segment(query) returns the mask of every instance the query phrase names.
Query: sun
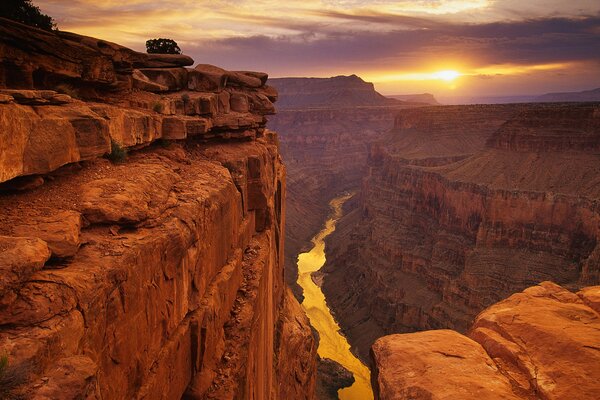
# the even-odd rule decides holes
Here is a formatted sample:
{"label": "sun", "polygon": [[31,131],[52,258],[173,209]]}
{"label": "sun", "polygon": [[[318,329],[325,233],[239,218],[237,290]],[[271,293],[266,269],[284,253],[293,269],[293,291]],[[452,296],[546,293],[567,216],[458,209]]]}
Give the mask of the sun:
{"label": "sun", "polygon": [[460,73],[454,70],[442,70],[444,71],[439,71],[434,73],[433,75],[436,79],[443,80],[448,82],[452,81],[462,75]]}

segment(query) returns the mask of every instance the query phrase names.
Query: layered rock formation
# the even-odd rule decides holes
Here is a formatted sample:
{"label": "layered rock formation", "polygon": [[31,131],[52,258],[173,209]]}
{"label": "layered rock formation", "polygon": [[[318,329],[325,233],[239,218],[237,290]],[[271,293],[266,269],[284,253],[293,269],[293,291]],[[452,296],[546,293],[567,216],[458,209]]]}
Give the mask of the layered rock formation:
{"label": "layered rock formation", "polygon": [[[299,78],[273,79],[269,80],[280,92],[278,107],[281,101],[287,104],[289,109],[281,110],[269,120],[269,128],[279,131],[281,146],[281,151],[287,170],[286,267],[286,278],[289,284],[295,288],[295,294],[300,297],[300,290],[296,285],[297,275],[296,260],[298,254],[310,244],[310,240],[320,229],[329,212],[329,201],[344,191],[356,191],[367,172],[367,159],[370,145],[393,127],[395,113],[404,106],[389,106],[386,101],[381,106],[381,95],[374,90],[372,84],[368,84],[356,77],[338,77],[327,79]],[[345,102],[339,104],[335,102],[318,109],[306,107],[307,98],[317,98],[323,100],[341,92],[345,93]],[[371,106],[364,106],[372,101]]]}
{"label": "layered rock formation", "polygon": [[388,98],[376,92],[372,83],[366,82],[356,75],[340,76],[328,78],[280,78],[270,79],[269,83],[277,89],[281,96],[278,107],[282,109],[293,109],[324,108],[329,109],[364,106],[398,105],[399,101]]}
{"label": "layered rock formation", "polygon": [[575,294],[551,282],[543,282],[494,305],[478,315],[467,337],[450,330],[439,330],[387,336],[377,340],[373,347],[373,384],[379,399],[438,399],[449,398],[472,399],[594,399],[600,397],[600,351],[600,319],[599,310],[600,286],[589,287]]}
{"label": "layered rock formation", "polygon": [[396,120],[396,129],[382,141],[382,146],[372,146],[369,162],[370,169],[360,194],[358,207],[341,220],[327,244],[329,250],[324,287],[330,305],[361,356],[366,360],[369,347],[376,338],[390,333],[449,328],[464,332],[482,309],[516,292],[545,280],[552,280],[568,288],[598,284],[600,264],[599,198],[600,178],[598,148],[600,112],[597,105],[525,105],[436,107],[401,111]]}
{"label": "layered rock formation", "polygon": [[34,399],[97,399],[314,398],[317,350],[307,319],[283,282],[285,170],[280,160],[277,135],[265,128],[267,114],[272,114],[276,91],[265,85],[267,74],[226,71],[210,65],[183,68],[193,62],[185,56],[161,56],[141,54],[104,41],[61,32],[45,32],[2,19],[0,29],[0,182],[4,182],[0,202],[0,354],[8,355],[11,384],[8,395]]}

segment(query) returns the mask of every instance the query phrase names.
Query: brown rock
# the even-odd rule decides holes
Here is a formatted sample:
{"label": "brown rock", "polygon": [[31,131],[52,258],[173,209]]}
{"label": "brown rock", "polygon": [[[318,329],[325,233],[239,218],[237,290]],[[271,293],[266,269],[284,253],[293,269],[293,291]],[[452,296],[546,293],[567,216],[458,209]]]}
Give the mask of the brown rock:
{"label": "brown rock", "polygon": [[155,82],[149,79],[144,73],[137,69],[133,71],[132,77],[133,87],[142,90],[152,92],[156,92],[156,93],[169,91],[169,86],[165,85]]}
{"label": "brown rock", "polygon": [[215,66],[207,64],[199,64],[193,70],[189,71],[188,78],[188,87],[190,90],[203,91],[212,91],[219,92],[224,89],[227,84],[228,76],[227,71]]}
{"label": "brown rock", "polygon": [[244,87],[251,88],[258,88],[264,85],[261,79],[257,77],[247,73],[231,72],[227,72],[228,82],[227,80],[228,86]]}
{"label": "brown rock", "polygon": [[171,91],[181,90],[182,89],[187,88],[188,76],[188,72],[186,68],[145,68],[138,70],[152,82],[161,86],[167,87]]}
{"label": "brown rock", "polygon": [[49,259],[51,254],[46,243],[38,238],[28,237],[16,237],[0,236],[0,303],[4,303],[12,296],[8,293],[12,290],[16,290],[21,283],[26,281],[32,274],[44,267],[45,262]]}
{"label": "brown rock", "polygon": [[42,380],[41,386],[37,388],[31,398],[35,400],[70,399],[92,399],[100,397],[96,380],[96,375],[98,367],[89,357],[83,356],[73,356],[58,360],[53,367]]}
{"label": "brown rock", "polygon": [[59,257],[72,257],[77,253],[80,243],[81,216],[78,212],[72,211],[62,211],[47,217],[38,217],[34,220],[30,221],[26,224],[13,227],[13,234],[19,236],[38,237],[47,243],[48,247],[54,256]]}
{"label": "brown rock", "polygon": [[261,81],[263,87],[265,85],[268,79],[268,75],[267,73],[251,71],[234,71],[234,72],[252,77],[257,78]]}
{"label": "brown rock", "polygon": [[162,68],[178,66],[184,67],[193,65],[194,61],[191,57],[181,54],[147,54],[147,61],[145,65],[148,68]]}
{"label": "brown rock", "polygon": [[521,398],[513,393],[510,381],[500,373],[494,362],[486,353],[480,344],[456,332],[449,330],[439,330],[408,334],[387,336],[377,340],[372,349],[374,364],[372,379],[377,398],[382,400],[421,399],[425,400],[450,399],[478,400],[483,399],[512,399],[516,400]]}
{"label": "brown rock", "polygon": [[82,196],[83,215],[92,223],[138,223],[158,213],[167,206],[167,199],[172,186],[178,179],[178,175],[161,165],[148,163],[137,165],[138,170],[135,176],[125,176],[121,179],[109,178],[92,181],[84,188]]}
{"label": "brown rock", "polygon": [[249,111],[248,96],[242,93],[237,93],[233,92],[235,93],[231,93],[230,104],[231,111],[245,113]]}
{"label": "brown rock", "polygon": [[[600,353],[597,348],[600,341],[600,315],[583,302],[580,297],[551,282],[544,282],[537,286],[531,287],[520,293],[515,294],[483,311],[475,320],[469,336],[480,343],[500,367],[501,371],[512,380],[513,384],[525,392],[533,392],[545,399],[571,399],[598,398],[600,394]],[[591,297],[599,291],[600,287],[593,287],[585,290]]]}

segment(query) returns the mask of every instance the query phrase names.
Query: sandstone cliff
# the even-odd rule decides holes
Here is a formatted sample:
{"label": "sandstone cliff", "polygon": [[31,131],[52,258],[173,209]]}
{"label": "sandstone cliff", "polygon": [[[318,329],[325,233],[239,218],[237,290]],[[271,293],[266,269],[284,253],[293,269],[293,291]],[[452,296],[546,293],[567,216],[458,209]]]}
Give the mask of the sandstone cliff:
{"label": "sandstone cliff", "polygon": [[265,85],[267,74],[226,71],[210,65],[184,68],[194,62],[186,56],[145,55],[105,41],[63,32],[45,32],[2,19],[0,26],[0,178],[0,272],[0,354],[8,355],[10,381],[3,381],[2,395],[35,399],[169,399],[314,398],[317,351],[308,321],[283,281],[285,170],[280,160],[277,135],[265,128],[265,115],[273,113],[277,91]]}
{"label": "sandstone cliff", "polygon": [[373,385],[379,399],[442,399],[447,398],[474,399],[595,399],[600,397],[600,354],[598,346],[600,342],[600,318],[599,312],[600,286],[588,287],[575,294],[551,282],[543,282],[494,305],[478,315],[467,337],[450,330],[438,330],[387,336],[377,340],[372,348],[373,362]]}
{"label": "sandstone cliff", "polygon": [[363,183],[357,208],[340,221],[337,230],[328,240],[329,252],[324,287],[330,305],[361,356],[366,360],[369,347],[377,337],[396,332],[411,332],[426,329],[449,328],[464,332],[482,309],[516,292],[545,280],[552,280],[568,288],[598,284],[600,264],[599,198],[600,176],[598,150],[598,105],[577,105],[526,105],[438,107],[407,110],[398,114],[395,130],[370,151],[369,175]]}

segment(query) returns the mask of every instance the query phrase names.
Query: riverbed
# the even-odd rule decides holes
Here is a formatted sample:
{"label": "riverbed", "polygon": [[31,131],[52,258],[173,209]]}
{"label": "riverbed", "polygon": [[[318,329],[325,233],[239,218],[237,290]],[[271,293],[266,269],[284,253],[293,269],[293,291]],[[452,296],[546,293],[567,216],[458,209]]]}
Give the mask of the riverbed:
{"label": "riverbed", "polygon": [[342,389],[337,392],[340,400],[373,400],[373,395],[370,383],[370,371],[350,350],[350,346],[345,336],[341,334],[339,325],[335,320],[328,307],[324,294],[319,286],[311,278],[312,273],[319,270],[325,263],[326,259],[325,238],[335,230],[336,223],[342,215],[342,206],[353,195],[345,194],[330,201],[331,211],[323,229],[312,239],[313,246],[309,251],[298,256],[298,284],[303,288],[304,300],[302,305],[310,320],[312,326],[318,331],[320,338],[318,353],[322,358],[329,358],[339,363],[354,375],[355,382],[351,387]]}

